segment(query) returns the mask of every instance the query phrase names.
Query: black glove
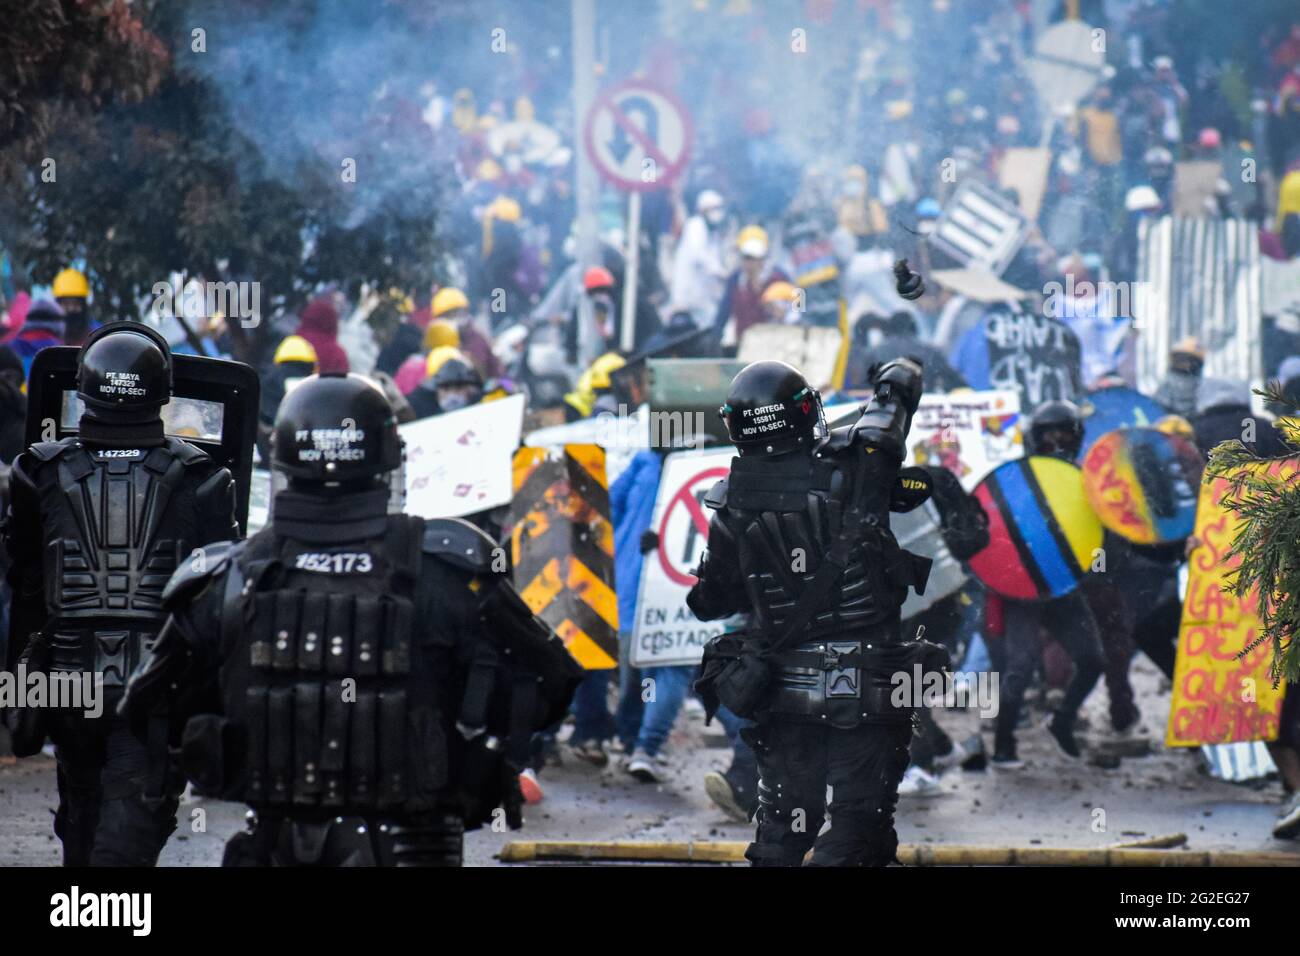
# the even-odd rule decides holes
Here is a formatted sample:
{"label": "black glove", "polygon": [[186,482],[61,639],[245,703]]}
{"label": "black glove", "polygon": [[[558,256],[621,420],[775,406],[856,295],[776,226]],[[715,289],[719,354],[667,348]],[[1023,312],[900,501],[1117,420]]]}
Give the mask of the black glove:
{"label": "black glove", "polygon": [[640,538],[640,552],[644,555],[656,550],[659,545],[659,537],[655,531],[651,530],[646,530]]}

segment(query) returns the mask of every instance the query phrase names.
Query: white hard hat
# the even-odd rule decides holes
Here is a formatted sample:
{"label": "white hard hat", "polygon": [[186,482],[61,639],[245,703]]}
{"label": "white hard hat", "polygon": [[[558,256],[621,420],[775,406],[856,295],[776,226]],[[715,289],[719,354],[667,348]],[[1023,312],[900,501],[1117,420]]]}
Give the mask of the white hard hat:
{"label": "white hard hat", "polygon": [[696,205],[696,211],[701,213],[711,209],[722,208],[725,204],[723,197],[716,191],[709,189],[705,189],[697,196]]}

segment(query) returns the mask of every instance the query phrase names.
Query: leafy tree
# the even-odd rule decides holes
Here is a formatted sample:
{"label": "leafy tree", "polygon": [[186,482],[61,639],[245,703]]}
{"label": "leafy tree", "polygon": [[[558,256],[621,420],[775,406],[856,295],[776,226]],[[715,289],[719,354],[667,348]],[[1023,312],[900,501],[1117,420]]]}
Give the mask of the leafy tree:
{"label": "leafy tree", "polygon": [[[126,4],[41,0],[23,63],[45,65],[25,67],[0,118],[15,116],[8,139],[12,188],[0,197],[0,239],[41,283],[76,257],[86,259],[99,318],[135,317],[155,286],[177,271],[208,279],[257,281],[263,313],[294,310],[321,285],[338,285],[353,296],[363,284],[376,288],[427,289],[441,249],[436,229],[449,171],[415,110],[413,121],[373,91],[374,76],[329,78],[341,106],[332,117],[338,141],[285,151],[249,137],[210,64],[190,48],[194,22],[228,32],[222,69],[256,71],[266,66],[255,46],[245,55],[237,30],[239,14],[261,24],[272,10],[307,20],[323,14],[314,0],[295,0],[272,6],[250,0],[214,8],[190,2]],[[289,114],[311,110],[303,77],[276,77],[287,84],[277,106]],[[255,361],[269,336],[269,323],[260,324],[251,343],[236,335],[235,348],[242,358]],[[55,159],[54,181],[14,158],[37,154]],[[354,182],[341,175],[335,152],[349,155],[366,174]],[[61,85],[40,80],[52,58],[64,60]],[[382,12],[400,30],[404,14],[399,3]],[[80,75],[92,94],[77,100],[70,91]],[[107,73],[103,61],[116,57],[130,61]],[[96,32],[89,10],[100,11],[104,22]],[[135,11],[139,18],[121,22],[123,11]],[[64,34],[86,31],[75,43]],[[0,42],[21,49],[11,36]]]}

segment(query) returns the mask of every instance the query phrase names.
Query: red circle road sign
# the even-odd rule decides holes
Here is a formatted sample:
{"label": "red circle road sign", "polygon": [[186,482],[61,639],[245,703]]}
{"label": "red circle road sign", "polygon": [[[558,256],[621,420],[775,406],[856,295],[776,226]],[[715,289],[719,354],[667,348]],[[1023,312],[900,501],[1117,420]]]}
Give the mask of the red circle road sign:
{"label": "red circle road sign", "polygon": [[[684,551],[684,541],[679,540],[680,534],[668,535],[670,521],[675,527],[680,525],[684,534],[689,536],[691,527],[682,523],[687,518],[702,542],[707,542],[709,519],[695,493],[707,481],[710,488],[714,482],[729,475],[729,467],[714,467],[698,473],[682,484],[665,507],[658,530],[659,543],[657,553],[661,568],[669,579],[684,587],[691,587],[697,580],[687,569],[678,569],[667,553],[671,543],[680,554]],[[694,562],[688,557],[688,565]]]}
{"label": "red circle road sign", "polygon": [[664,188],[684,171],[690,152],[693,135],[691,120],[685,108],[672,93],[646,81],[634,79],[620,84],[604,92],[592,105],[584,123],[584,143],[589,156],[602,177],[624,190],[649,191]]}

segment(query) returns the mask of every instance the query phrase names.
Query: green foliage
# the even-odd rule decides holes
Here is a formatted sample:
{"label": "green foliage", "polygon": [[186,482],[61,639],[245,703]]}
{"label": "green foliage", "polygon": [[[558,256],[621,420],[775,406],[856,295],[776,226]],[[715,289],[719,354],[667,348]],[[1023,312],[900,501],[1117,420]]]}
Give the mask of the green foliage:
{"label": "green foliage", "polygon": [[[329,119],[353,124],[337,135],[367,175],[358,183],[345,182],[333,153],[315,143],[265,154],[274,141],[250,139],[247,114],[233,114],[220,68],[189,49],[194,15],[212,25],[219,14],[197,2],[141,3],[38,0],[30,17],[0,14],[0,22],[22,24],[22,30],[0,37],[0,52],[20,65],[14,80],[0,89],[0,205],[0,241],[34,283],[46,283],[71,260],[86,260],[97,318],[135,317],[153,289],[175,272],[213,280],[245,280],[260,283],[263,313],[295,309],[321,285],[337,285],[353,295],[363,283],[378,288],[427,289],[440,248],[436,230],[449,172],[427,145],[428,131],[417,118],[369,142],[354,130],[392,119],[375,103],[370,75],[355,80],[354,116],[341,111]],[[313,103],[297,101],[292,86],[277,105],[291,115],[315,114]],[[312,3],[286,3],[250,17],[293,9],[310,18]],[[42,178],[41,157],[55,160],[55,181]],[[256,73],[264,62],[242,63],[244,73]],[[269,335],[272,323],[263,321],[255,335]],[[51,62],[61,63],[53,83]]]}
{"label": "green foliage", "polygon": [[[1295,640],[1300,627],[1300,478],[1271,476],[1265,471],[1270,462],[1281,460],[1258,457],[1238,441],[1228,441],[1213,448],[1206,468],[1205,481],[1223,477],[1231,483],[1222,503],[1241,520],[1226,557],[1240,557],[1240,564],[1231,577],[1233,593],[1241,598],[1258,589],[1258,608],[1264,631],[1246,651],[1268,640],[1273,644],[1272,676],[1275,680],[1300,681],[1300,644]],[[1300,415],[1300,408],[1278,382],[1271,382],[1262,390],[1255,390],[1272,405]],[[1294,454],[1300,454],[1300,423],[1284,418],[1278,422],[1277,429]]]}

